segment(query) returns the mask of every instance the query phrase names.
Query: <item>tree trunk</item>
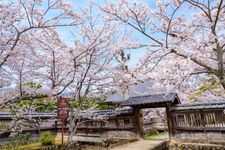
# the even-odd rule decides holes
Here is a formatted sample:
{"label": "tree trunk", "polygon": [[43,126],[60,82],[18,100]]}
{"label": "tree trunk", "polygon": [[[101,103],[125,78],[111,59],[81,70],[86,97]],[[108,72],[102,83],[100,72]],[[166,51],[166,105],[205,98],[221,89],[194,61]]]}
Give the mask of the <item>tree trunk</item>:
{"label": "tree trunk", "polygon": [[73,118],[76,118],[72,115],[70,115],[69,129],[67,142],[69,145],[73,143],[73,132],[75,125],[75,119]]}

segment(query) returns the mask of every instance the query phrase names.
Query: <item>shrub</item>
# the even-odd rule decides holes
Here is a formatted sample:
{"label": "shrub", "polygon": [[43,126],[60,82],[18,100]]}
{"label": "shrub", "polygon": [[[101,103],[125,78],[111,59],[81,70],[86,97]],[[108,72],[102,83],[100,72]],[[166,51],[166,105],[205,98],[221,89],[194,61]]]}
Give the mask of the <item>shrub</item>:
{"label": "shrub", "polygon": [[25,132],[27,133],[22,133],[13,137],[10,137],[9,139],[9,143],[7,147],[9,147],[6,149],[18,149],[19,145],[27,144],[28,143],[30,138],[32,135],[30,132]]}
{"label": "shrub", "polygon": [[25,132],[27,133],[20,134],[18,137],[19,140],[24,140],[25,141],[29,140],[32,135],[30,132]]}
{"label": "shrub", "polygon": [[53,145],[54,143],[54,136],[50,133],[52,132],[47,131],[49,132],[42,132],[40,137],[40,141],[42,145]]}

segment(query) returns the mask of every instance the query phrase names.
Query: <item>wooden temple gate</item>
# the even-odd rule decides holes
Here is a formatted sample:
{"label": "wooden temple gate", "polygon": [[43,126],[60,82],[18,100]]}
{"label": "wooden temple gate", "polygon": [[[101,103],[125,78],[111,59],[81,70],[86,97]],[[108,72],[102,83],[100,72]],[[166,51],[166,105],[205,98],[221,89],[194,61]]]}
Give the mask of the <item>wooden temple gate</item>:
{"label": "wooden temple gate", "polygon": [[180,101],[176,93],[170,93],[168,94],[159,94],[143,96],[133,97],[130,98],[121,104],[121,106],[129,106],[133,108],[134,112],[134,122],[136,122],[134,125],[135,130],[136,134],[143,138],[144,134],[143,127],[143,122],[142,118],[141,109],[150,108],[159,108],[163,107],[166,108],[167,122],[169,135],[170,139],[172,136],[173,126],[172,121],[173,119],[171,115],[171,108],[173,105],[180,104]]}
{"label": "wooden temple gate", "polygon": [[136,122],[135,127],[136,134],[138,134],[141,138],[143,135],[143,125],[141,113],[141,109],[148,108],[155,108],[162,107],[166,108],[167,122],[168,126],[169,138],[182,141],[188,141],[214,143],[225,143],[225,102],[209,103],[187,104],[180,104],[180,101],[176,93],[171,93],[169,94],[161,94],[144,96],[134,97],[129,98],[129,99],[121,104],[123,106],[130,106],[133,108],[135,121]]}

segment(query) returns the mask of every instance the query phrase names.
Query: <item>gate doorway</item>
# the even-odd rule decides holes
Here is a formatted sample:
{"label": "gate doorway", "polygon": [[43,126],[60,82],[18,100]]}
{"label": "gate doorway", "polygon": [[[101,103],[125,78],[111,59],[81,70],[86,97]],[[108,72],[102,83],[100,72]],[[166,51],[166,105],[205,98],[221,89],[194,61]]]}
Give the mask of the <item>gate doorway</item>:
{"label": "gate doorway", "polygon": [[149,108],[147,109],[142,109],[142,116],[143,126],[145,134],[145,136],[147,135],[161,133],[161,134],[167,132],[168,132],[168,128],[166,114],[166,109],[164,108]]}
{"label": "gate doorway", "polygon": [[144,130],[143,126],[144,126],[142,118],[142,114],[141,110],[143,109],[150,108],[165,108],[167,124],[168,127],[169,139],[171,139],[173,132],[173,123],[170,109],[173,105],[180,104],[180,100],[176,93],[170,93],[168,94],[159,94],[149,95],[143,96],[131,97],[127,100],[122,103],[121,102],[121,106],[129,106],[133,108],[134,114],[134,119],[135,125],[134,123],[135,132],[139,137],[143,137],[144,135]]}

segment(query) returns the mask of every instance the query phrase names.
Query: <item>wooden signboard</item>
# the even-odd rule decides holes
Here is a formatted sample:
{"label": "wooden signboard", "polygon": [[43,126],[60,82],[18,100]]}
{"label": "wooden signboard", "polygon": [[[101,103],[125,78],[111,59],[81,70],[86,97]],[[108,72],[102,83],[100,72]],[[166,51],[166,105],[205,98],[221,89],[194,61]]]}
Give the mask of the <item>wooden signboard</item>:
{"label": "wooden signboard", "polygon": [[67,100],[65,98],[61,98],[60,96],[60,98],[57,105],[57,118],[61,120],[62,124],[62,146],[63,144],[63,140],[64,134],[63,136],[64,132],[64,126],[65,120],[67,120],[69,116],[69,106]]}
{"label": "wooden signboard", "polygon": [[58,102],[57,109],[57,118],[63,120],[64,120],[68,119],[69,115],[69,108],[67,100],[64,98],[60,98]]}

